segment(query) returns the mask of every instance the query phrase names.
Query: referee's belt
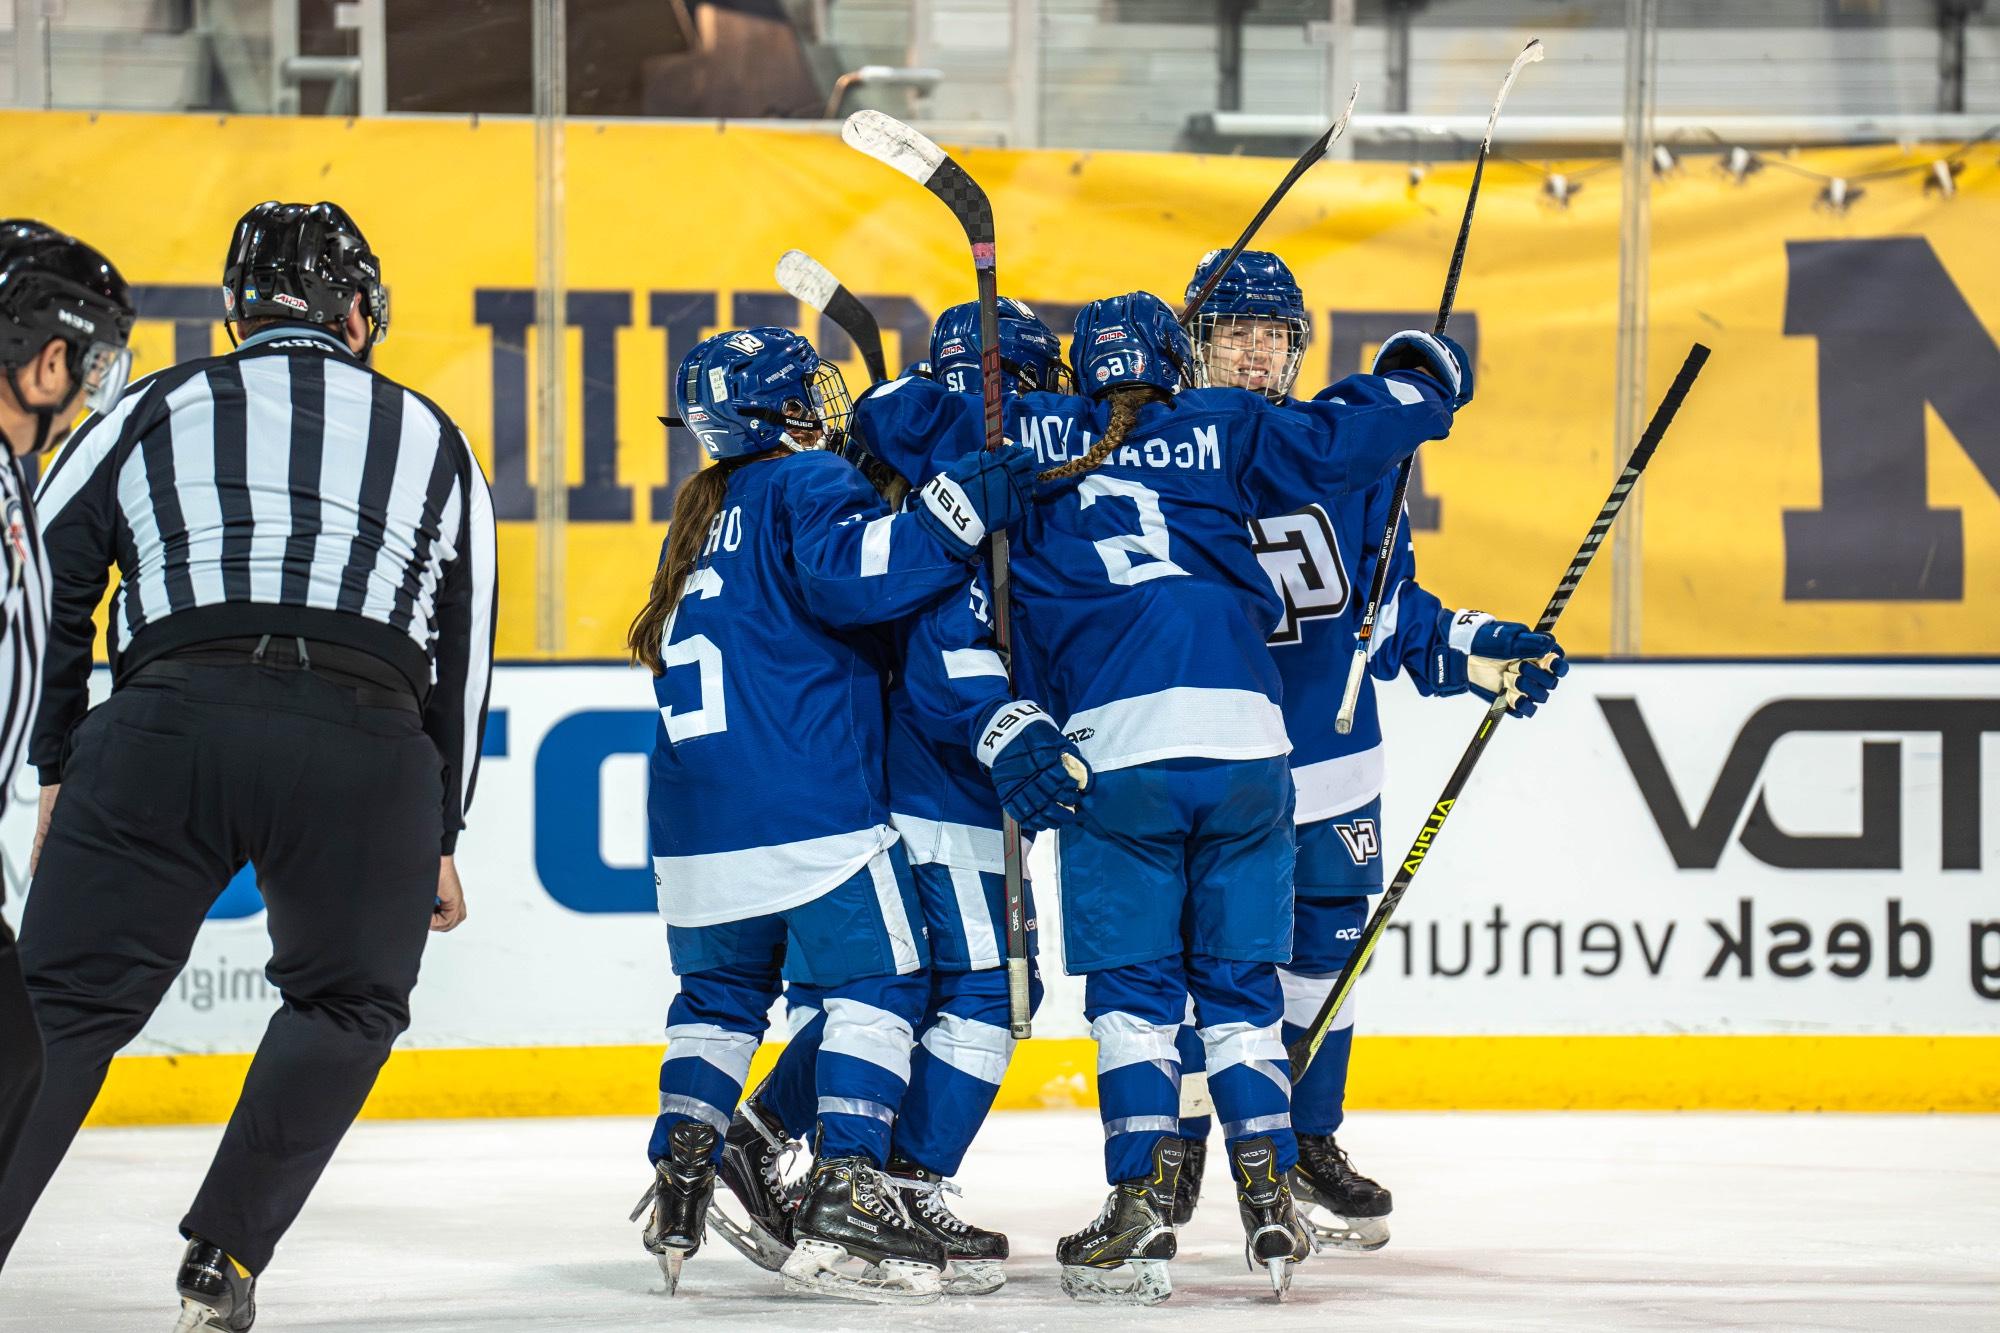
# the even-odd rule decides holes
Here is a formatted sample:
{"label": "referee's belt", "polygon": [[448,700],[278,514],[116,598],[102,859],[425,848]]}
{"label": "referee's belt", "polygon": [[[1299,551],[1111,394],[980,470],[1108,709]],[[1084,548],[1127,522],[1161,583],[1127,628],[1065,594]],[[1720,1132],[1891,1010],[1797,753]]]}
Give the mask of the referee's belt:
{"label": "referee's belt", "polygon": [[348,646],[294,636],[262,635],[209,640],[172,651],[137,669],[136,678],[173,664],[243,666],[304,670],[354,691],[356,701],[365,706],[402,708],[420,714],[422,708],[406,677],[398,669],[374,655]]}

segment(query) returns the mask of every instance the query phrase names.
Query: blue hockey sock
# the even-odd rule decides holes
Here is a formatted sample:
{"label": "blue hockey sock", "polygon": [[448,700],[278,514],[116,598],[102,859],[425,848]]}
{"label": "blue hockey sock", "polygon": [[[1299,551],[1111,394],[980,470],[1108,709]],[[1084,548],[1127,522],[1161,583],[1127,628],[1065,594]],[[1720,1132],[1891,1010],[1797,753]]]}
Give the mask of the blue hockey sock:
{"label": "blue hockey sock", "polygon": [[816,1106],[819,1135],[817,1150],[822,1160],[859,1155],[880,1166],[887,1163],[892,1130],[910,1079],[913,1034],[928,1005],[929,979],[924,973],[872,978],[825,989],[825,1027],[816,1063]]}
{"label": "blue hockey sock", "polygon": [[[894,1136],[895,1154],[946,1178],[955,1175],[992,1106],[1015,1045],[1009,1032],[1007,975],[1003,967],[970,972],[933,972],[930,1011],[913,1057],[910,1086]],[[1039,1006],[1042,986],[1037,975],[1032,980],[1031,1006]]]}
{"label": "blue hockey sock", "polygon": [[660,1109],[649,1144],[649,1159],[656,1162],[668,1156],[668,1136],[675,1125],[692,1120],[708,1124],[717,1129],[717,1156],[766,1024],[766,1016],[776,994],[776,978],[748,968],[727,967],[682,976],[680,990],[670,1005],[666,1034],[667,1046],[659,1077]]}
{"label": "blue hockey sock", "polygon": [[825,991],[797,983],[786,984],[788,1042],[759,1091],[759,1102],[778,1119],[787,1136],[794,1139],[808,1139],[816,1121],[816,1065],[825,1025]]}
{"label": "blue hockey sock", "polygon": [[1147,1176],[1158,1140],[1179,1134],[1179,1057],[1175,1038],[1185,1012],[1187,988],[1179,957],[1128,965],[1088,973],[1086,983],[1086,1012],[1098,1050],[1098,1089],[1105,1134],[1106,1179],[1112,1184]]}
{"label": "blue hockey sock", "polygon": [[1277,1169],[1287,1172],[1296,1164],[1297,1152],[1290,1111],[1291,1086],[1280,1026],[1283,1004],[1275,964],[1232,961],[1197,955],[1188,959],[1187,980],[1195,1001],[1209,1069],[1208,1086],[1226,1143],[1231,1147],[1248,1138],[1268,1135],[1274,1144]]}
{"label": "blue hockey sock", "polygon": [[[1299,899],[1295,906],[1294,952],[1291,962],[1278,968],[1284,997],[1284,1040],[1289,1046],[1307,1032],[1356,947],[1371,904],[1365,895]],[[1353,1035],[1354,997],[1349,995],[1306,1073],[1293,1091],[1293,1118],[1298,1133],[1333,1134],[1341,1126]]]}

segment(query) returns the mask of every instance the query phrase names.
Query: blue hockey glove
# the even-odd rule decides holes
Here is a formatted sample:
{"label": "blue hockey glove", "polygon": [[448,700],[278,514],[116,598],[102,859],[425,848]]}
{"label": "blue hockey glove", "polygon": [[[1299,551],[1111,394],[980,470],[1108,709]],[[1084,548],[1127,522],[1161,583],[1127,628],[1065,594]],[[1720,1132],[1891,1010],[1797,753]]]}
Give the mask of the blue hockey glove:
{"label": "blue hockey glove", "polygon": [[1440,612],[1440,619],[1449,623],[1444,636],[1448,645],[1438,654],[1431,683],[1436,694],[1453,694],[1467,689],[1489,702],[1505,694],[1510,715],[1531,718],[1570,669],[1562,648],[1553,636],[1536,632],[1525,624],[1499,620],[1484,612],[1466,610]]}
{"label": "blue hockey glove", "polygon": [[1007,443],[998,450],[985,450],[966,455],[923,487],[912,509],[941,537],[964,548],[968,554],[976,550],[989,532],[1004,529],[1019,521],[1032,498],[1037,459],[1033,451]]}
{"label": "blue hockey glove", "polygon": [[1025,832],[1038,833],[1075,823],[1095,778],[1076,746],[1054,725],[1040,705],[1019,700],[999,708],[981,729],[975,754],[986,767],[1004,809]]}
{"label": "blue hockey glove", "polygon": [[1417,370],[1428,374],[1443,386],[1448,404],[1454,412],[1469,403],[1474,395],[1474,374],[1471,360],[1462,347],[1451,338],[1418,330],[1407,330],[1391,334],[1381,345],[1370,371],[1377,376],[1397,371]]}

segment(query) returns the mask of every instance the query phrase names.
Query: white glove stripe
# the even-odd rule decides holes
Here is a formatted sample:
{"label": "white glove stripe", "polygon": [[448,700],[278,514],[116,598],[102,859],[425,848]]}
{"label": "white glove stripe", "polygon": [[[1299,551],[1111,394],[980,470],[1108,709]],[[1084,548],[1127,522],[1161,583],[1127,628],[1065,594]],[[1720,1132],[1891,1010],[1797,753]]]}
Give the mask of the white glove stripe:
{"label": "white glove stripe", "polygon": [[984,728],[976,749],[976,754],[980,762],[990,769],[1001,752],[1017,737],[1027,729],[1027,724],[1035,719],[1048,720],[1048,716],[1042,707],[1031,701],[1021,700],[1009,704],[996,712]]}

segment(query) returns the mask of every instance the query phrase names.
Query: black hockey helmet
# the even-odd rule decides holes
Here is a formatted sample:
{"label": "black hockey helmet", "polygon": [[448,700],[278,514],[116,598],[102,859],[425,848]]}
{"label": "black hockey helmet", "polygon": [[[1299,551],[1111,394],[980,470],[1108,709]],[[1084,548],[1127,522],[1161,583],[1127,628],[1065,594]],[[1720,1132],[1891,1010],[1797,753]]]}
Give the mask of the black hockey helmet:
{"label": "black hockey helmet", "polygon": [[224,265],[223,296],[225,322],[277,319],[324,325],[343,322],[357,292],[370,327],[369,345],[385,340],[389,324],[388,294],[381,280],[380,266],[356,223],[339,205],[324,201],[310,205],[268,201],[252,207],[237,224]]}
{"label": "black hockey helmet", "polygon": [[[55,419],[71,410],[79,395],[92,411],[106,411],[121,395],[129,378],[131,355],[128,344],[135,316],[127,282],[103,254],[77,239],[31,219],[0,220],[0,367],[18,404],[41,419],[34,447],[38,451],[53,442]],[[72,388],[63,403],[38,409],[23,398],[16,373],[53,340],[64,341]]]}

